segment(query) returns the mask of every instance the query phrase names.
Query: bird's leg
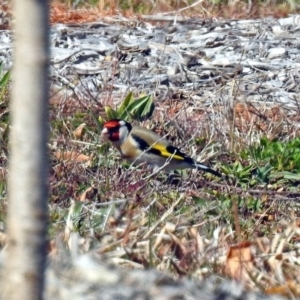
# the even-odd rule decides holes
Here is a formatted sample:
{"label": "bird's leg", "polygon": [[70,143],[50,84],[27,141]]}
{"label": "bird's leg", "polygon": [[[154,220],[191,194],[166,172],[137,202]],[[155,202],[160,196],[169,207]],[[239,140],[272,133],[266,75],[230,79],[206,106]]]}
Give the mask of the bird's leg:
{"label": "bird's leg", "polygon": [[174,172],[168,174],[168,176],[165,182],[167,184],[176,185],[176,186],[180,184],[182,181],[182,177],[178,172],[174,171]]}

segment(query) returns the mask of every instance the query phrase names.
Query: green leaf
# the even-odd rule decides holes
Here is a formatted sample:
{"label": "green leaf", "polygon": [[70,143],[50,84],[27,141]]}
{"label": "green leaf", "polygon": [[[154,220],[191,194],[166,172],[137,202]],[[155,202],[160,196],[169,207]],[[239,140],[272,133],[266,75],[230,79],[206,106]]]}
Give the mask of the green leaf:
{"label": "green leaf", "polygon": [[127,109],[132,118],[139,120],[143,120],[151,117],[154,110],[154,104],[152,100],[152,96],[151,95],[147,95],[137,99],[128,105]]}
{"label": "green leaf", "polygon": [[298,174],[286,171],[282,171],[284,172],[278,172],[271,175],[269,176],[272,177],[282,177],[289,180],[298,180],[299,182],[300,178],[300,174]]}
{"label": "green leaf", "polygon": [[[144,120],[147,118],[151,117],[154,110],[154,104],[152,100],[152,96],[150,95],[143,96],[135,100],[131,91],[122,102],[119,107],[115,110],[109,106],[104,107],[107,119],[109,120],[114,119],[122,119],[128,121],[129,119]],[[99,121],[103,126],[104,121],[103,117],[99,117]]]}
{"label": "green leaf", "polygon": [[5,183],[6,182],[0,182],[0,201],[4,195],[5,191],[5,186],[6,188]]}
{"label": "green leaf", "polygon": [[105,122],[104,118],[101,116],[100,117],[99,115],[98,120],[101,126],[103,126]]}
{"label": "green leaf", "polygon": [[108,120],[116,119],[118,118],[118,114],[116,110],[115,110],[109,106],[106,106],[104,107],[106,115]]}
{"label": "green leaf", "polygon": [[223,172],[228,175],[231,174],[233,173],[231,172],[233,172],[231,167],[227,164],[225,164],[225,163],[220,166],[220,167],[222,171]]}
{"label": "green leaf", "polygon": [[119,118],[124,119],[126,119],[126,115],[128,115],[128,108],[129,104],[133,102],[134,100],[134,98],[132,92],[130,92],[125,98],[117,110],[117,111]]}
{"label": "green leaf", "polygon": [[191,199],[196,205],[203,206],[207,205],[207,201],[208,203],[207,199],[201,198],[203,197],[192,196],[192,199]]}
{"label": "green leaf", "polygon": [[10,73],[8,70],[8,73],[7,71],[1,79],[0,82],[0,88],[2,88],[6,87],[9,81],[10,77]]}

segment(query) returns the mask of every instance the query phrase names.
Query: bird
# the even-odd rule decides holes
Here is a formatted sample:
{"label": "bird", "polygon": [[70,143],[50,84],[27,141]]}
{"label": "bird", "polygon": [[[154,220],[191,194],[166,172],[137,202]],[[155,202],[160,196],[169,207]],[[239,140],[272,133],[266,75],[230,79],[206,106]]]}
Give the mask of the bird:
{"label": "bird", "polygon": [[130,162],[134,165],[140,165],[146,163],[151,166],[152,166],[154,171],[164,170],[164,171],[169,172],[178,169],[195,169],[210,173],[218,177],[223,177],[220,173],[203,164],[196,161],[176,147],[171,145],[168,141],[151,130],[143,127],[134,125],[122,119],[112,119],[104,123],[102,133],[101,131],[101,136],[104,140],[108,140],[120,153],[122,157]]}

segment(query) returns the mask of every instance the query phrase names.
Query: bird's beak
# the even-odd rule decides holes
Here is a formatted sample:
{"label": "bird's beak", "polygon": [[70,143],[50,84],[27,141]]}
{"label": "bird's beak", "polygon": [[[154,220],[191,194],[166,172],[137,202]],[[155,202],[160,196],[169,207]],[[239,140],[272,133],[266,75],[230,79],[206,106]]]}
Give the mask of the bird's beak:
{"label": "bird's beak", "polygon": [[103,138],[107,138],[108,136],[109,131],[108,130],[107,128],[104,128],[101,133],[101,137]]}

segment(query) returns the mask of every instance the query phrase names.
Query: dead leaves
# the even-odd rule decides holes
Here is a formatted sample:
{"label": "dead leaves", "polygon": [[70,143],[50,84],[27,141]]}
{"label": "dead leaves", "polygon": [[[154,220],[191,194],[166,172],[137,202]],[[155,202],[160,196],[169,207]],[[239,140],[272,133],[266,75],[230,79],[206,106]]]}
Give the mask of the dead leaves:
{"label": "dead leaves", "polygon": [[278,294],[282,296],[295,297],[300,297],[299,270],[300,262],[296,251],[289,250],[288,246],[300,233],[297,223],[287,226],[285,230],[277,235],[271,240],[264,238],[258,238],[251,241],[245,241],[238,244],[229,246],[227,245],[223,230],[216,230],[214,235],[215,239],[209,240],[202,236],[197,228],[192,227],[188,227],[183,231],[173,223],[166,222],[157,235],[152,247],[153,256],[161,260],[158,269],[166,269],[166,259],[178,276],[188,275],[193,277],[196,273],[200,279],[205,273],[205,269],[209,268],[214,269],[214,272],[224,274],[230,278],[241,282],[249,289],[260,287],[261,290],[269,294]]}
{"label": "dead leaves", "polygon": [[262,239],[259,238],[252,242],[248,241],[229,247],[224,271],[230,278],[241,281],[248,287],[255,287],[260,286],[266,294],[274,294],[286,297],[290,299],[298,298],[300,295],[299,260],[299,256],[296,249],[292,250],[290,242],[295,239],[295,236],[299,236],[300,232],[296,221],[295,223],[290,225],[281,233],[276,234],[272,240],[268,241],[266,238]]}
{"label": "dead leaves", "polygon": [[92,186],[88,188],[80,195],[78,200],[82,202],[85,202],[90,200],[93,199],[96,194],[97,194],[98,190],[96,187]]}
{"label": "dead leaves", "polygon": [[245,282],[249,279],[249,274],[253,269],[253,262],[254,258],[251,249],[251,243],[247,241],[237,245],[230,247],[228,252],[225,269],[225,273],[229,275],[233,279]]}
{"label": "dead leaves", "polygon": [[96,8],[90,8],[72,9],[66,5],[67,4],[56,2],[51,3],[50,20],[51,24],[56,23],[64,23],[62,24],[75,23],[79,24],[82,23],[93,22],[99,18],[99,10]]}
{"label": "dead leaves", "polygon": [[293,281],[287,281],[285,284],[279,285],[269,288],[265,291],[266,294],[271,295],[279,295],[285,297],[289,299],[292,297],[297,297],[297,299],[300,295],[300,285]]}
{"label": "dead leaves", "polygon": [[82,139],[84,131],[84,129],[86,125],[86,123],[83,123],[79,125],[73,132],[73,134],[76,139]]}
{"label": "dead leaves", "polygon": [[[236,238],[232,232],[228,233],[227,227],[218,227],[209,235],[200,227],[203,225],[193,226],[187,226],[182,219],[178,217],[177,222],[171,222],[170,216],[175,211],[171,208],[169,213],[151,226],[149,224],[151,218],[139,200],[127,199],[121,209],[110,213],[105,216],[107,224],[106,231],[107,240],[103,239],[97,251],[99,253],[110,253],[114,258],[115,263],[125,265],[134,268],[147,268],[155,264],[157,269],[172,272],[176,277],[188,276],[199,279],[203,279],[213,274],[221,274],[229,280],[233,279],[240,282],[249,289],[258,289],[269,294],[278,294],[296,298],[300,296],[299,280],[300,264],[297,248],[291,246],[296,237],[300,235],[300,231],[298,221],[291,225],[286,225],[283,231],[277,234],[270,239],[265,238],[255,238],[233,245],[232,241]],[[72,239],[73,226],[71,222],[74,218],[68,218],[66,236]],[[82,194],[81,201],[87,201],[93,189],[89,188]],[[91,211],[89,204],[76,201],[74,204],[84,206],[87,212]]]}
{"label": "dead leaves", "polygon": [[252,103],[244,103],[238,102],[235,106],[233,110],[235,118],[235,125],[241,132],[248,131],[249,129],[258,131],[270,135],[269,138],[273,138],[282,125],[282,121],[288,117],[283,112],[278,105],[271,108],[259,108],[255,107]]}
{"label": "dead leaves", "polygon": [[92,165],[92,156],[88,156],[74,151],[56,151],[54,154],[57,160],[72,163],[85,163],[87,167]]}

